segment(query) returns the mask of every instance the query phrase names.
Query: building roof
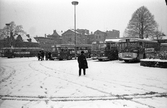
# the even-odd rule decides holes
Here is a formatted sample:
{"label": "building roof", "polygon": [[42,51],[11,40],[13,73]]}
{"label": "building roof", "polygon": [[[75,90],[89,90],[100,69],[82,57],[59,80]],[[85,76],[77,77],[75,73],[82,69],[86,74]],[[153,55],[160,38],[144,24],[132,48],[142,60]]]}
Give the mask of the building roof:
{"label": "building roof", "polygon": [[50,38],[56,37],[60,37],[60,36],[55,29],[54,31],[53,29],[53,34],[51,35],[47,35],[47,37],[52,37]]}
{"label": "building roof", "polygon": [[107,33],[99,30],[96,30],[94,33],[94,34],[98,33],[102,33],[105,34]]}
{"label": "building roof", "polygon": [[29,39],[31,39],[31,42],[37,42],[35,39],[31,38],[24,34],[20,35],[16,35],[13,37],[16,39],[19,37],[17,36],[21,36],[21,37],[23,41],[24,42],[28,42]]}
{"label": "building roof", "polygon": [[76,31],[73,30],[75,29],[69,29],[62,34],[62,35],[67,34],[65,33],[72,32],[78,34],[82,34]]}
{"label": "building roof", "polygon": [[161,46],[167,46],[167,43],[161,43]]}
{"label": "building roof", "polygon": [[75,29],[69,29],[73,32],[78,34],[82,34],[80,32],[73,30]]}

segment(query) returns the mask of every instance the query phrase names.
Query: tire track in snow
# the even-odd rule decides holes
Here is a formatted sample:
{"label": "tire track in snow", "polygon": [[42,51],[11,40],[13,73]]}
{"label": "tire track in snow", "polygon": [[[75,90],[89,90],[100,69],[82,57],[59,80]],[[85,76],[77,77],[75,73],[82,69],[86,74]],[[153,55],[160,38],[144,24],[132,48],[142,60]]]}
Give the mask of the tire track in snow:
{"label": "tire track in snow", "polygon": [[4,67],[0,67],[0,76],[2,76],[3,75],[5,71]]}
{"label": "tire track in snow", "polygon": [[57,96],[48,97],[46,96],[18,96],[14,95],[16,96],[8,95],[0,95],[0,99],[5,100],[13,100],[28,101],[51,101],[49,100],[54,101],[84,101],[99,100],[126,100],[141,99],[153,98],[158,97],[167,97],[167,92],[165,93],[149,92],[151,93],[137,94],[128,94],[130,95],[126,94],[121,95],[107,96],[63,96],[65,97]]}
{"label": "tire track in snow", "polygon": [[[37,76],[42,73],[35,73],[31,72],[31,73],[27,75],[27,73],[25,76],[24,73],[26,70],[27,72],[26,68],[22,67],[18,69],[20,69],[24,68],[23,70],[19,71],[18,70],[16,74],[16,69],[12,68],[13,67],[6,66],[7,69],[4,70],[5,72],[9,70],[10,68],[14,70],[13,71],[11,75],[6,78],[5,79],[5,80],[3,78],[2,82],[6,81],[8,79],[11,77],[13,77],[13,79],[12,79],[7,83],[9,84],[5,84],[1,89],[0,87],[0,90],[3,89],[5,90],[5,87],[10,87],[10,89],[7,89],[8,93],[7,91],[6,95],[10,95],[14,92],[12,92],[13,90],[16,91],[20,92],[22,89],[23,88],[26,86],[32,86],[30,85],[37,81],[38,80],[31,80],[32,76]],[[18,76],[19,75],[22,74],[24,75],[23,77],[19,77],[19,79],[16,77],[15,76]],[[27,83],[27,85],[24,85],[25,80],[26,81],[28,80],[31,82]],[[28,65],[28,67],[30,63],[31,64],[30,62]],[[23,84],[22,85],[22,86],[19,85]],[[28,63],[27,60],[26,62]],[[14,73],[15,75],[14,77]],[[14,79],[16,80],[13,80]]]}
{"label": "tire track in snow", "polygon": [[[68,97],[41,97],[43,96],[39,97],[23,96],[16,96],[4,95],[0,95],[0,99],[5,100],[10,100],[27,101],[50,101],[48,100],[57,101],[84,101],[101,100],[129,100],[134,102],[140,104],[147,106],[150,108],[154,108],[154,107],[137,101],[132,100],[135,98],[144,98],[161,97],[167,97],[167,93],[161,94],[163,93],[153,93],[150,97],[149,95],[151,94],[135,94],[127,95],[129,94],[119,95],[111,95],[110,93],[99,90],[98,89],[83,85],[84,84],[80,84],[72,81],[66,80],[68,79],[61,78],[61,80],[67,81],[75,84],[89,88],[94,90],[108,94],[110,94],[110,96],[90,96],[82,97],[84,96],[80,97],[70,97],[72,96]],[[39,67],[38,68],[38,69],[37,69],[31,66],[33,65],[31,64],[28,65],[32,67],[30,68],[34,68],[32,69],[35,70],[41,73],[41,72],[46,75],[49,76],[55,77],[60,79],[60,77],[58,77],[52,74],[56,74],[54,73],[48,73],[47,71],[39,70]],[[61,73],[57,71],[55,71],[58,73]],[[54,71],[52,68],[52,72]],[[135,96],[136,95],[138,96]],[[146,96],[143,96],[144,95]]]}
{"label": "tire track in snow", "polygon": [[[77,83],[74,81],[69,80],[65,78],[57,77],[58,76],[54,73],[51,73],[43,70],[39,70],[39,67],[38,68],[38,69],[37,69],[33,67],[32,66],[31,64],[32,69],[33,69],[46,75],[50,77],[50,76],[60,79],[64,81],[69,82],[73,84],[77,85],[88,88],[92,90],[94,90],[108,95],[112,95],[112,94],[102,90],[98,89],[85,85]],[[45,68],[46,69],[48,69],[55,72],[55,70],[57,74],[61,74],[60,73],[62,74],[62,72],[56,70],[50,69],[46,67],[45,67],[42,65],[41,64],[41,63],[38,64]]]}
{"label": "tire track in snow", "polygon": [[[86,77],[85,78],[98,81],[108,83],[113,85],[113,84],[121,86],[128,88],[138,89],[139,90],[143,90],[144,92],[148,92],[150,91],[143,88],[140,88],[127,85],[122,84],[114,81],[106,81],[106,80],[102,78],[98,79],[94,78]],[[40,65],[46,68],[60,73],[60,72],[66,74],[74,76],[77,76],[74,74],[68,73],[60,70],[49,67],[46,66],[41,63],[40,64]]]}
{"label": "tire track in snow", "polygon": [[[85,78],[94,80],[103,82],[113,84],[122,86],[128,88],[133,88],[139,90],[143,90],[145,92],[151,92],[151,91],[146,89],[132,86],[123,84],[116,81],[106,81],[105,78],[101,78],[101,76],[99,79],[99,76],[97,80],[96,78],[85,77]],[[39,64],[43,66],[46,68],[51,70],[55,70],[57,73],[58,71],[62,73],[63,72],[65,74],[76,76],[75,74],[67,73],[67,72],[56,69],[46,66],[41,63]],[[145,84],[137,84],[141,86],[152,87],[164,90],[167,90],[166,88],[154,86]],[[128,84],[130,84],[129,82]]]}
{"label": "tire track in snow", "polygon": [[[88,86],[87,86],[80,84],[79,85],[84,86],[87,88],[89,88],[93,90],[107,94],[111,96],[112,96],[112,100],[114,96],[115,97],[118,99],[121,99],[119,98],[129,100],[136,103],[146,106],[150,108],[155,108],[155,107],[148,105],[147,104],[132,100],[135,98],[133,97],[128,94],[118,95],[114,95],[105,91],[98,89]],[[147,96],[148,91],[149,92],[152,93],[152,91],[149,91],[142,88],[138,88],[130,86],[129,86],[122,84],[113,82],[107,81],[102,80],[103,82],[118,84],[121,86],[123,86],[129,88],[133,88],[145,91],[146,93],[145,92],[146,96],[144,98],[152,98],[152,95],[151,97],[149,96]],[[40,64],[40,65],[46,68],[57,72],[57,73],[60,72],[60,70],[54,69],[46,66],[41,63]],[[74,74],[71,74],[66,72],[61,71],[61,73],[63,72],[64,74],[73,75],[74,77]],[[71,81],[67,81],[73,83],[74,83],[78,85],[78,84],[78,83]],[[102,81],[98,79],[93,79],[91,80],[95,80]],[[131,94],[133,95],[137,95],[136,94],[138,95],[141,95],[137,93],[135,94]],[[126,96],[130,96],[130,98],[128,97],[124,97]],[[143,98],[144,97],[137,97],[139,98]],[[161,94],[167,94],[167,93],[163,93]],[[153,96],[153,97],[157,97],[155,96]],[[166,95],[164,96],[167,97]],[[91,79],[90,77],[89,79]],[[161,97],[160,95],[159,97]],[[163,95],[162,97],[164,97]]]}
{"label": "tire track in snow", "polygon": [[[3,66],[3,67],[1,67],[1,70],[2,70],[2,74],[1,74],[1,77],[2,79],[0,79],[0,85],[3,82],[9,79],[12,75],[15,74],[16,70],[13,68],[9,66]],[[6,74],[8,74],[7,76]],[[5,76],[6,75],[6,76]]]}

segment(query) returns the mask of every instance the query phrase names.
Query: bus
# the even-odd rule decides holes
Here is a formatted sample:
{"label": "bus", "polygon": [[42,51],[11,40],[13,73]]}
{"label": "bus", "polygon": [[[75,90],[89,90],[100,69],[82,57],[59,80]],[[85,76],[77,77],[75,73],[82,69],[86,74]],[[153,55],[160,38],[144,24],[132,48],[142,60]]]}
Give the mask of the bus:
{"label": "bus", "polygon": [[33,57],[37,56],[37,53],[42,49],[39,47],[3,47],[5,48],[1,48],[0,51],[1,55],[0,53],[1,57],[15,58],[13,57]]}
{"label": "bus", "polygon": [[97,60],[101,53],[102,54],[103,53],[104,55],[104,52],[106,45],[104,42],[92,42],[91,54],[91,58],[95,60],[96,58]]}
{"label": "bus", "polygon": [[106,42],[105,54],[109,60],[118,60],[118,41],[121,39],[107,39],[105,40]]}
{"label": "bus", "polygon": [[167,39],[162,39],[164,40],[159,40],[157,41],[161,44],[160,45],[159,58],[165,60],[167,60]]}
{"label": "bus", "polygon": [[106,39],[105,42],[101,42],[97,44],[97,48],[96,52],[97,58],[99,61],[103,61],[112,60],[117,60],[118,58],[118,40],[120,39]]}
{"label": "bus", "polygon": [[89,58],[90,58],[91,52],[91,45],[89,44],[76,44],[78,45],[70,44],[59,44],[54,47],[54,51],[56,54],[56,58],[60,60],[67,59],[65,60],[70,60],[78,56],[81,52],[82,51],[84,51],[86,57]]}
{"label": "bus", "polygon": [[158,52],[159,45],[157,41],[142,39],[138,38],[124,37],[126,38],[122,38],[119,42],[119,50],[118,54],[119,60],[124,60],[125,62],[136,61],[140,61],[140,59],[149,58],[151,58],[155,56],[156,52],[157,50]]}

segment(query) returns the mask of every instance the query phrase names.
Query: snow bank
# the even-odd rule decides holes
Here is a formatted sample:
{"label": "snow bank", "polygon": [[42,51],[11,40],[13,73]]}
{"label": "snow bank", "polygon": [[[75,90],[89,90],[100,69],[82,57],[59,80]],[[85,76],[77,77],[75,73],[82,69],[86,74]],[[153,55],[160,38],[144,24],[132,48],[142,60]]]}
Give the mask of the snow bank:
{"label": "snow bank", "polygon": [[153,59],[141,59],[140,61],[140,65],[143,66],[154,67],[167,68],[167,60]]}

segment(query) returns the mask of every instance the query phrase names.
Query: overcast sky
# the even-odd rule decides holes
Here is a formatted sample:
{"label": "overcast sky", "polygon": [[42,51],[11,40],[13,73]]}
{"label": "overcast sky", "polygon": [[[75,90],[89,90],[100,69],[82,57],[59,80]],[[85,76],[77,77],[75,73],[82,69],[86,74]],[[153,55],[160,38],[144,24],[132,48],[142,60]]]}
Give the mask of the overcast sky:
{"label": "overcast sky", "polygon": [[[44,36],[44,34],[52,34],[53,30],[57,30],[59,34],[60,33],[65,31],[69,29],[74,29],[74,6],[70,3],[74,0],[0,0],[0,30],[4,27],[6,23],[13,21],[18,25],[22,25],[24,30],[33,37],[34,36]],[[125,29],[134,12],[142,6],[146,6],[150,12],[154,15],[156,21],[159,25],[159,29],[167,35],[167,7],[164,0],[78,0],[79,3],[76,8],[77,14],[77,28],[83,29],[87,29],[93,32],[97,30],[105,31],[107,30],[111,30],[115,29],[120,31],[120,36],[122,36]]]}

